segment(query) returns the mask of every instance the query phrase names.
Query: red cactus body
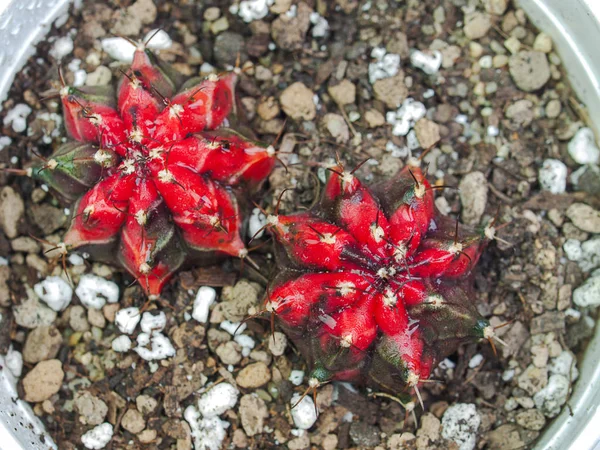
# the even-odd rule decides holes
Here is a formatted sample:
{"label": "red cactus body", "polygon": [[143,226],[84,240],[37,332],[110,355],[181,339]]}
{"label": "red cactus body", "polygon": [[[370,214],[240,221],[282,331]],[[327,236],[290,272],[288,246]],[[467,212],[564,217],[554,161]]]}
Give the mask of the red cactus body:
{"label": "red cactus body", "polygon": [[436,363],[452,352],[465,340],[494,337],[492,327],[478,314],[471,292],[469,275],[488,239],[493,238],[494,229],[490,226],[482,230],[470,229],[438,214],[435,208],[433,190],[419,168],[406,166],[394,179],[370,189],[341,167],[334,168],[318,205],[310,211],[291,216],[272,215],[267,218],[268,227],[276,240],[279,266],[285,268],[270,286],[266,309],[276,315],[283,328],[303,352],[312,368],[311,386],[337,379],[351,380],[368,379],[395,390],[400,386],[415,386],[429,376]]}
{"label": "red cactus body", "polygon": [[235,72],[182,82],[181,76],[141,46],[136,50],[131,68],[124,75],[116,94],[111,87],[93,88],[63,87],[60,91],[67,133],[77,141],[62,145],[43,166],[32,168],[31,174],[45,182],[67,201],[76,201],[70,226],[64,240],[65,247],[98,250],[117,256],[118,260],[140,283],[148,295],[158,295],[169,278],[179,267],[190,252],[218,252],[242,258],[248,253],[240,236],[242,219],[236,193],[255,190],[271,171],[275,161],[273,148],[249,140],[225,126],[234,106]]}

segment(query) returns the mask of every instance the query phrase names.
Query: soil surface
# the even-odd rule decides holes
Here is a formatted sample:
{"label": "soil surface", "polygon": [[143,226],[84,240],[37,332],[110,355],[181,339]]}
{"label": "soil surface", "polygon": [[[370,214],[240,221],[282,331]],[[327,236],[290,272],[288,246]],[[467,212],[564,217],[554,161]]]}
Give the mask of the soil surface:
{"label": "soil surface", "polygon": [[[270,243],[253,252],[261,271],[230,261],[178,273],[157,301],[148,303],[140,288],[117,268],[87,260],[85,255],[69,254],[65,269],[51,243],[60,242],[71,213],[41,186],[27,178],[0,171],[0,354],[8,354],[4,368],[19,377],[19,396],[30,402],[60,449],[91,448],[134,449],[248,448],[331,449],[528,449],[567,402],[577,375],[577,357],[594,328],[594,309],[600,302],[600,240],[600,172],[594,134],[586,127],[586,108],[573,94],[550,38],[532,27],[526,16],[507,0],[353,0],[189,1],[116,0],[85,3],[60,20],[18,76],[1,110],[0,167],[21,168],[38,155],[49,155],[65,138],[58,100],[45,98],[57,86],[59,66],[68,83],[95,85],[116,83],[128,62],[119,61],[124,42],[115,35],[138,40],[160,27],[160,56],[188,76],[231,68],[239,54],[244,72],[238,86],[239,101],[253,130],[266,142],[278,142],[281,162],[265,185],[260,206],[272,212],[284,188],[280,209],[284,213],[311,207],[324,183],[324,163],[334,163],[337,154],[349,168],[369,158],[356,174],[371,183],[392,176],[410,159],[433,147],[423,158],[431,181],[451,188],[437,190],[438,210],[471,225],[485,224],[496,217],[499,235],[482,256],[474,277],[478,308],[506,343],[496,354],[487,342],[463,346],[436,369],[432,377],[440,382],[424,384],[421,390],[425,406],[408,415],[397,400],[357,386],[336,383],[321,387],[316,398],[320,415],[314,423],[312,402],[302,403],[300,412],[292,410],[292,396],[306,390],[305,362],[280,332],[270,341],[268,321],[252,320],[233,337],[238,322],[260,308],[269,276],[275,272]],[[145,308],[176,355],[162,360],[130,348],[142,332],[136,325],[128,335],[114,320],[124,308]],[[62,286],[53,276],[80,286],[88,273],[96,275],[104,293],[118,288],[118,298],[103,298],[94,308],[76,288],[57,312],[45,305],[43,280]],[[202,286],[215,286],[217,298],[205,323],[194,317],[194,305]]]}

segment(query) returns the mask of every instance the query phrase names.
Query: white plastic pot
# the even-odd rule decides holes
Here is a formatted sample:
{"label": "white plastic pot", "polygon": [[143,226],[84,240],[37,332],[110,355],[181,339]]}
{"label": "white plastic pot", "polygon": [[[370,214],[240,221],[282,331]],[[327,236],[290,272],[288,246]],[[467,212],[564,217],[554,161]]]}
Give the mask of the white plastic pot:
{"label": "white plastic pot", "polygon": [[[597,46],[600,41],[600,0],[517,0],[518,5],[524,9],[536,25],[552,37],[573,85],[580,98],[586,102],[596,131],[600,130],[600,53]],[[570,408],[565,408],[546,430],[536,445],[536,450],[583,450],[600,449],[600,331],[597,326],[595,335],[588,348],[580,365],[580,376],[569,402]],[[54,20],[65,14],[72,0],[0,0],[0,100],[5,99],[14,76],[34,52],[34,45],[45,36]],[[4,450],[50,449],[56,447],[26,403],[18,399],[14,380],[6,368],[3,356],[0,356],[0,448]]]}

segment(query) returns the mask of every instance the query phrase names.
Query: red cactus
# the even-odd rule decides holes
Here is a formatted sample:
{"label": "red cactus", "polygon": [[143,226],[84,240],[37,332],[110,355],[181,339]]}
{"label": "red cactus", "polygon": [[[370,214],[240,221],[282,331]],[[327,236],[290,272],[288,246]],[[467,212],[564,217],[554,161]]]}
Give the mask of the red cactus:
{"label": "red cactus", "polygon": [[436,213],[433,190],[419,168],[406,166],[394,179],[370,189],[341,167],[333,168],[319,204],[311,211],[291,216],[269,215],[266,222],[277,243],[279,267],[284,269],[270,287],[266,306],[278,319],[283,328],[303,352],[312,368],[310,387],[336,379],[355,380],[368,378],[396,391],[400,385],[415,387],[430,376],[433,366],[467,339],[494,338],[493,329],[477,312],[470,290],[469,273],[478,260],[486,241],[494,237],[493,226],[475,231]]}
{"label": "red cactus", "polygon": [[34,167],[29,173],[43,181],[68,202],[76,201],[70,226],[61,248],[84,248],[116,255],[119,261],[140,283],[148,295],[158,295],[169,278],[180,266],[190,251],[215,252],[244,257],[247,251],[240,235],[242,219],[235,191],[254,190],[268,176],[274,164],[274,149],[249,140],[224,126],[234,106],[234,90],[236,71],[203,79],[192,79],[183,84],[180,76],[141,45],[136,51],[131,68],[124,75],[116,95],[111,87],[79,88],[64,86],[60,91],[67,133],[78,142],[64,144],[41,166]]}

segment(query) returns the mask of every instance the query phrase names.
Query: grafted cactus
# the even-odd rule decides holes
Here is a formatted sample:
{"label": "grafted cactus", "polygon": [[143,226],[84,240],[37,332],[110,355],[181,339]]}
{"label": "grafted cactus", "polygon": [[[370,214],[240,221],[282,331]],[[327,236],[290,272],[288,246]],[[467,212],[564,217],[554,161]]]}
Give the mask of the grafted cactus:
{"label": "grafted cactus", "polygon": [[311,368],[309,386],[314,388],[332,380],[370,380],[397,392],[403,387],[416,387],[429,377],[436,364],[464,342],[482,338],[497,339],[490,324],[478,314],[469,276],[487,241],[494,238],[494,226],[478,230],[467,227],[436,212],[433,189],[419,168],[407,166],[394,178],[371,189],[362,184],[354,174],[340,166],[333,168],[319,203],[310,211],[289,216],[271,215],[267,217],[267,226],[277,242],[279,274],[268,290],[266,307],[304,354]]}
{"label": "grafted cactus", "polygon": [[249,140],[228,127],[228,117],[234,108],[234,89],[238,71],[183,81],[183,77],[141,45],[137,49],[130,69],[125,73],[116,92],[111,86],[75,88],[63,85],[60,95],[67,132],[75,141],[64,144],[48,159],[28,170],[29,174],[47,184],[67,203],[74,202],[69,229],[59,247],[63,250],[82,248],[119,263],[137,279],[148,295],[158,295],[169,278],[181,265],[188,254],[198,252],[216,252],[243,258],[248,254],[240,233],[243,218],[238,197],[254,191],[269,174],[275,162],[274,147]]}

